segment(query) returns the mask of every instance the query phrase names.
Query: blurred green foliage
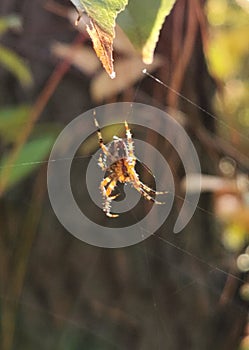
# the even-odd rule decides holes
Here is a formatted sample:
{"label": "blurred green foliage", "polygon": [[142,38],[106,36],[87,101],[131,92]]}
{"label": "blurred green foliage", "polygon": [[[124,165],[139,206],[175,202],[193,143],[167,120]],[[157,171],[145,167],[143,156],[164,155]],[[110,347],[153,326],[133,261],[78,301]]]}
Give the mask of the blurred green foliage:
{"label": "blurred green foliage", "polygon": [[[249,61],[249,47],[248,43],[249,33],[249,0],[238,0],[234,1],[226,0],[208,0],[207,5],[207,14],[210,25],[210,36],[209,45],[207,51],[207,58],[211,74],[215,77],[221,87],[216,94],[215,99],[215,109],[221,123],[217,123],[218,132],[222,140],[226,140],[228,145],[230,145],[236,150],[238,158],[233,161],[238,162],[236,171],[233,175],[240,174],[246,171],[239,168],[239,157],[244,155],[248,158],[249,140]],[[240,254],[248,243],[249,239],[249,192],[245,187],[241,192],[230,194],[227,208],[231,202],[237,203],[234,208],[223,221],[223,225],[222,240],[225,247],[236,254]],[[244,283],[240,289],[240,295],[242,299],[248,301],[248,283]],[[238,350],[249,350],[249,339],[247,334],[243,339]],[[248,250],[246,250],[244,256],[248,256]],[[237,261],[237,266],[240,271],[240,268]],[[243,174],[248,179],[248,175]],[[222,206],[226,206],[225,201]]]}
{"label": "blurred green foliage", "polygon": [[[42,161],[47,155],[51,149],[55,139],[53,135],[49,134],[45,134],[41,137],[28,142],[23,146],[21,151],[15,161],[15,162],[10,165],[11,169],[9,174],[7,188],[6,186],[5,190],[18,183],[28,175],[39,166],[41,165]],[[8,163],[8,154],[0,160],[0,178],[3,169],[5,169],[5,166],[9,166]]]}
{"label": "blurred green foliage", "polygon": [[[39,133],[38,137],[27,141],[22,148],[13,162],[11,162],[12,152],[17,146],[18,136],[25,131],[26,126],[28,125],[32,110],[30,105],[20,105],[18,106],[7,106],[0,109],[0,139],[3,147],[2,156],[0,160],[0,180],[6,176],[6,167],[9,168],[7,175],[8,178],[4,190],[8,189],[29,175],[42,161],[48,154],[54,142],[56,133],[53,126],[50,131],[41,127],[36,127],[35,131]],[[31,72],[27,63],[16,53],[12,50],[0,44],[0,66],[6,69],[14,75],[24,88],[30,86],[33,80]],[[21,22],[19,17],[15,15],[11,15],[0,18],[0,36],[9,30],[21,30]]]}
{"label": "blurred green foliage", "polygon": [[13,144],[15,141],[19,133],[21,132],[22,128],[28,120],[28,117],[31,109],[30,106],[26,105],[19,105],[21,106],[13,107],[8,107],[0,109],[0,130],[1,138],[2,142],[6,145],[10,143]]}
{"label": "blurred green foliage", "polygon": [[208,55],[211,69],[216,76],[224,81],[236,78],[242,78],[247,70],[247,58],[249,53],[248,48],[249,18],[249,14],[240,6],[234,2],[226,0],[215,1],[213,0],[208,0],[208,18],[211,25],[211,37]]}
{"label": "blurred green foliage", "polygon": [[[15,75],[22,85],[27,86],[32,85],[32,75],[30,70],[26,62],[18,55],[13,51],[2,45],[0,45],[0,65],[11,72],[11,73]],[[20,30],[21,26],[21,22],[19,17],[14,15],[4,17],[0,18],[0,35],[3,35],[6,31],[10,29],[15,30]]]}
{"label": "blurred green foliage", "polygon": [[28,86],[32,84],[32,76],[30,71],[27,65],[24,61],[23,59],[11,50],[1,45],[0,46],[0,64],[7,69],[16,76],[21,83],[25,86]]}
{"label": "blurred green foliage", "polygon": [[19,30],[21,29],[21,21],[19,16],[14,14],[3,17],[0,17],[0,35],[1,35],[7,31],[8,29],[12,29]]}
{"label": "blurred green foliage", "polygon": [[49,124],[45,125],[44,124],[36,126],[33,131],[33,137],[23,146],[14,163],[9,164],[9,157],[11,157],[11,146],[15,146],[16,141],[21,133],[24,132],[26,127],[29,122],[29,118],[31,111],[31,107],[27,105],[21,105],[16,107],[8,107],[0,109],[0,138],[3,145],[10,151],[6,151],[0,160],[0,178],[3,176],[6,166],[11,169],[8,173],[8,180],[6,189],[8,189],[16,184],[26,177],[39,166],[49,153],[54,142],[58,129],[56,125]]}
{"label": "blurred green foliage", "polygon": [[[213,76],[225,85],[222,92],[217,94],[215,104],[219,117],[223,119],[224,123],[218,125],[221,135],[234,144],[241,151],[247,154],[248,150],[248,134],[245,133],[245,128],[249,128],[249,84],[248,79],[249,69],[249,48],[248,44],[249,30],[249,2],[245,0],[229,1],[231,0],[209,0],[207,3],[207,13],[209,22],[211,26],[210,31],[210,38],[207,53],[207,58],[210,70]],[[230,125],[230,130],[223,125]],[[237,129],[237,132],[231,128]]]}

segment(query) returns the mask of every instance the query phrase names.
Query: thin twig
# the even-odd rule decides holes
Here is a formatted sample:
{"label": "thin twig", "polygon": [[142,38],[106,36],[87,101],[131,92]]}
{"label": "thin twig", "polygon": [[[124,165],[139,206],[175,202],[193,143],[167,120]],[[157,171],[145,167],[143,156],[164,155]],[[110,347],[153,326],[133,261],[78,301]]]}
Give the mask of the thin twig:
{"label": "thin twig", "polygon": [[[197,17],[193,9],[195,5],[195,1],[189,0],[188,8],[187,31],[184,42],[182,50],[175,68],[173,72],[171,81],[170,85],[172,89],[177,91],[181,91],[181,86],[184,78],[184,74],[186,70],[192,54],[197,33],[198,26]],[[167,105],[173,108],[177,108],[176,107],[178,96],[171,91],[170,91],[167,98]]]}

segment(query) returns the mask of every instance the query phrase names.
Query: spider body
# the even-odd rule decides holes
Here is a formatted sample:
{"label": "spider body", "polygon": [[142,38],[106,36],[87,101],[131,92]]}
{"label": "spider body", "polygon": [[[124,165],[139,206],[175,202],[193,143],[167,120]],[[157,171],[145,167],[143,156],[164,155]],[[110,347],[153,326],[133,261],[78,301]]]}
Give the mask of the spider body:
{"label": "spider body", "polygon": [[[106,168],[115,168],[114,164],[122,160],[124,161],[125,160],[129,157],[127,145],[125,141],[115,136],[114,136],[113,140],[107,147],[107,154],[105,154],[104,153],[103,162]],[[124,164],[123,161],[122,164]]]}
{"label": "spider body", "polygon": [[99,144],[103,152],[104,153],[100,155],[98,163],[100,167],[107,175],[101,182],[100,187],[104,202],[103,205],[103,210],[108,217],[116,217],[120,215],[110,213],[111,207],[111,202],[119,195],[111,195],[118,182],[123,183],[129,182],[145,199],[152,201],[156,204],[165,204],[162,202],[157,201],[150,195],[162,194],[167,192],[159,192],[152,189],[139,180],[139,175],[135,172],[136,158],[134,152],[133,142],[131,133],[127,122],[125,120],[126,140],[116,137],[115,135],[107,147],[104,143],[99,125],[96,119],[94,119],[97,129]]}

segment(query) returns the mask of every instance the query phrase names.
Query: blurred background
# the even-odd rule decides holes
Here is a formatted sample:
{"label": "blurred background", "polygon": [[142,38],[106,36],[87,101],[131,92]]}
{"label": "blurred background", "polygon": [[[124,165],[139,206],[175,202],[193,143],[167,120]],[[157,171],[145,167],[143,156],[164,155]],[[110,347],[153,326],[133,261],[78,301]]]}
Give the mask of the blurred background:
{"label": "blurred background", "polygon": [[[0,0],[0,150],[0,350],[59,349],[65,350],[88,349],[138,349],[249,350],[248,304],[249,298],[249,241],[249,188],[248,184],[249,110],[248,70],[249,0],[177,0],[173,10],[162,29],[154,61],[148,70],[164,84],[142,73],[144,66],[121,31],[117,28],[114,50],[114,61],[117,77],[114,81],[109,78],[96,57],[82,21],[77,28],[73,24],[78,15],[69,0],[54,1],[36,0],[31,1]],[[203,176],[202,192],[198,207],[191,221],[179,235],[173,234],[173,227],[184,198],[184,171],[181,160],[172,147],[152,131],[130,126],[136,138],[152,143],[166,158],[174,176],[176,195],[173,210],[162,227],[148,239],[134,246],[120,249],[103,249],[89,245],[75,238],[63,228],[53,212],[47,195],[46,174],[49,154],[58,134],[70,121],[83,112],[102,104],[126,101],[145,103],[165,110],[184,126],[194,144],[199,155]],[[95,133],[79,150],[73,162],[71,178],[73,188],[81,209],[93,220],[100,220],[102,225],[112,225],[99,208],[95,207],[88,196],[85,185],[85,171],[93,153],[99,148]],[[138,168],[142,181],[153,187],[154,179],[144,166]],[[144,217],[150,208],[149,203],[139,202],[135,217]],[[109,126],[102,131],[105,138],[109,142],[116,131]],[[125,220],[135,220],[132,211]]]}

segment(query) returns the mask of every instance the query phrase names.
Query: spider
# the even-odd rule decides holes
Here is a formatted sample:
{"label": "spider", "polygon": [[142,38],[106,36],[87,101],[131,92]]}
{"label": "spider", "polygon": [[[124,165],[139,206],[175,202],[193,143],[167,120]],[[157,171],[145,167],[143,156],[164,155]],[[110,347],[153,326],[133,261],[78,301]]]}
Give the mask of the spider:
{"label": "spider", "polygon": [[134,153],[134,149],[131,131],[130,130],[127,121],[124,121],[126,133],[126,140],[113,136],[113,141],[107,146],[104,144],[98,121],[94,118],[95,125],[97,130],[99,145],[103,152],[99,157],[98,164],[101,168],[108,175],[101,181],[100,188],[104,201],[103,206],[103,210],[108,217],[114,218],[120,215],[111,213],[111,203],[119,194],[111,195],[118,182],[123,183],[130,183],[144,198],[157,204],[165,204],[164,202],[160,202],[154,199],[150,194],[157,195],[167,193],[156,191],[149,187],[139,180],[139,176],[136,172],[135,167],[137,159]]}

